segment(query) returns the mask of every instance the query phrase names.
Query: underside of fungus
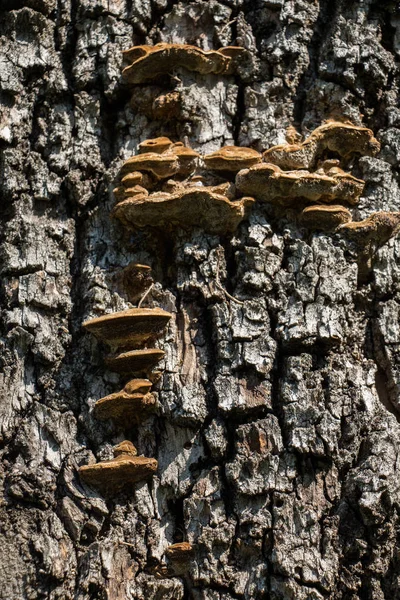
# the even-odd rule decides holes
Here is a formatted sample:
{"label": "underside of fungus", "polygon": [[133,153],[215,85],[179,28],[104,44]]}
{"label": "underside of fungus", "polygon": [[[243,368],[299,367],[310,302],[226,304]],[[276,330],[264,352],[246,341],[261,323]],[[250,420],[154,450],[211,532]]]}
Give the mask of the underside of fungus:
{"label": "underside of fungus", "polygon": [[263,155],[264,161],[275,164],[285,170],[300,169],[310,169],[315,167],[319,157],[323,156],[326,151],[332,152],[342,157],[347,158],[357,154],[369,156],[374,156],[380,151],[380,145],[370,129],[336,121],[329,121],[314,130],[310,136],[301,144],[287,144],[275,146],[265,151]]}
{"label": "underside of fungus", "polygon": [[85,483],[106,493],[114,493],[119,491],[128,484],[132,484],[142,480],[148,479],[156,473],[157,469],[157,461],[152,458],[147,458],[143,456],[137,456],[137,451],[131,442],[125,441],[114,448],[114,458],[110,460],[90,465],[86,465],[79,468],[79,474],[81,478]]}
{"label": "underside of fungus", "polygon": [[143,83],[164,74],[173,73],[174,69],[179,67],[202,74],[215,74],[226,75],[234,73],[235,61],[246,52],[244,48],[236,47],[227,47],[216,50],[205,51],[195,46],[184,44],[176,44],[160,43],[153,46],[145,45],[133,47],[123,52],[125,62],[131,63],[123,71],[123,76],[127,82],[135,84]]}
{"label": "underside of fungus", "polygon": [[129,345],[141,345],[157,335],[164,329],[171,317],[171,314],[159,308],[134,308],[123,311],[109,314],[84,322],[82,327],[84,327],[102,341],[113,347],[123,347]]}
{"label": "underside of fungus", "polygon": [[126,374],[126,373],[139,375],[144,374],[148,374],[153,368],[164,356],[165,352],[159,349],[144,349],[140,350],[134,350],[121,353],[106,359],[107,364],[110,369],[119,373]]}

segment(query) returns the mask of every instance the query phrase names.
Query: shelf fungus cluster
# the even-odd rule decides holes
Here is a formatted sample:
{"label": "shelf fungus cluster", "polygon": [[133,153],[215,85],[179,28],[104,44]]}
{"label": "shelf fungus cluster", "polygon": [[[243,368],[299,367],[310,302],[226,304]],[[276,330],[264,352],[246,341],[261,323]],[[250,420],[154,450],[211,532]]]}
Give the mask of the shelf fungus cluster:
{"label": "shelf fungus cluster", "polygon": [[331,231],[340,230],[359,241],[364,237],[359,233],[368,230],[368,235],[383,239],[383,220],[385,224],[385,232],[397,233],[396,214],[389,217],[379,213],[364,222],[353,223],[350,208],[356,206],[364,189],[364,181],[341,169],[341,160],[348,160],[357,155],[375,155],[381,147],[370,129],[340,122],[331,121],[319,127],[302,143],[275,146],[261,154],[251,148],[226,146],[213,153],[203,156],[179,142],[174,144],[167,136],[146,140],[139,145],[139,152],[124,163],[120,173],[120,184],[114,191],[117,202],[112,213],[128,228],[158,228],[169,231],[175,228],[185,229],[198,227],[211,234],[224,235],[233,233],[256,201],[268,203],[286,209],[296,210],[301,225],[316,230]]}
{"label": "shelf fungus cluster", "polygon": [[139,153],[126,161],[120,171],[120,184],[114,191],[117,202],[113,210],[113,216],[117,217],[125,226],[136,228],[156,228],[170,230],[179,227],[184,229],[198,227],[211,234],[225,235],[234,232],[239,224],[245,218],[255,199],[247,196],[236,197],[236,189],[232,180],[237,171],[261,161],[261,155],[255,151],[247,148],[227,147],[203,158],[196,152],[180,143],[174,143],[166,137],[145,140],[139,147]]}
{"label": "shelf fungus cluster", "polygon": [[[155,409],[156,401],[151,391],[152,384],[146,377],[165,354],[161,349],[147,347],[163,330],[171,317],[170,313],[158,308],[134,308],[107,315],[87,321],[82,325],[115,352],[106,362],[110,368],[126,375],[134,375],[138,378],[130,380],[121,391],[105,396],[97,401],[94,408],[94,416],[100,420],[111,419],[120,428],[138,424],[143,420]],[[125,441],[114,448],[114,459],[80,467],[79,472],[82,480],[105,493],[117,492],[127,485],[150,477],[157,471],[157,463],[155,459],[137,455],[136,449],[130,441]],[[139,269],[139,273],[146,273],[148,269]]]}
{"label": "shelf fungus cluster", "polygon": [[247,50],[240,47],[224,47],[217,50],[205,51],[193,45],[160,43],[153,46],[143,45],[133,47],[123,52],[124,61],[129,64],[123,69],[123,76],[128,83],[137,84],[143,83],[168,73],[172,74],[175,68],[179,67],[204,75],[208,74],[229,75],[234,73],[237,62]]}

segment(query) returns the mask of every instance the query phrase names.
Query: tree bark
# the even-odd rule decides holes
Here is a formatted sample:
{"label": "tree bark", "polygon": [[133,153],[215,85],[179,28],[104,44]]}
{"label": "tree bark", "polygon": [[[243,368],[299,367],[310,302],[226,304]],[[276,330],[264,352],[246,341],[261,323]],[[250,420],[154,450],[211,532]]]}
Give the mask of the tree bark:
{"label": "tree bark", "polygon": [[[232,144],[263,150],[285,141],[286,128],[293,125],[305,136],[328,117],[370,127],[383,145],[379,157],[355,159],[351,172],[366,181],[365,193],[353,214],[357,221],[378,210],[399,211],[400,110],[399,103],[400,11],[391,0],[195,0],[2,0],[0,11],[1,274],[0,401],[1,426],[0,597],[6,600],[179,599],[213,600],[248,599],[400,599],[399,563],[400,327],[400,238],[394,238],[375,252],[366,266],[343,236],[303,230],[290,213],[257,203],[233,236],[210,236],[199,230],[174,233],[143,231],[128,233],[110,214],[118,169],[144,139],[165,135],[204,153]],[[152,265],[155,284],[145,303],[172,311],[173,319],[159,345],[167,351],[160,381],[154,386],[159,400],[158,413],[137,426],[127,424],[127,431],[95,419],[92,408],[97,399],[122,388],[124,381],[104,366],[104,347],[81,328],[83,320],[129,307],[129,291],[123,281],[123,269],[134,262]],[[250,60],[235,76],[201,75],[179,69],[150,85],[127,86],[121,79],[122,49],[161,41],[193,44],[209,50],[236,44],[248,49]],[[111,458],[112,446],[126,438],[132,440],[141,454],[158,459],[158,475],[150,482],[136,483],[133,491],[106,498],[82,484],[76,470],[82,465]],[[195,557],[184,572],[160,574],[166,547],[181,540],[192,543]],[[156,98],[173,93],[181,104],[172,116],[162,112]]]}

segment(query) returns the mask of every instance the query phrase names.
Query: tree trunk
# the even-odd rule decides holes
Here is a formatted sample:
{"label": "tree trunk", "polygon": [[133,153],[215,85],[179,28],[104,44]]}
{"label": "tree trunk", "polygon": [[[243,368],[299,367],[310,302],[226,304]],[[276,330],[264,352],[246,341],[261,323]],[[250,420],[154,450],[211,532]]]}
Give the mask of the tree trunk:
{"label": "tree trunk", "polygon": [[[307,135],[329,117],[371,127],[382,146],[379,156],[355,159],[350,172],[367,181],[363,196],[352,217],[358,221],[377,211],[399,211],[400,111],[398,107],[400,19],[397,3],[389,0],[215,0],[190,2],[165,0],[2,0],[0,14],[1,263],[1,482],[0,597],[9,600],[169,599],[224,600],[236,599],[400,599],[399,562],[400,328],[400,238],[394,238],[373,252],[367,264],[343,235],[305,230],[291,212],[256,202],[248,217],[231,236],[211,236],[202,231],[128,231],[110,215],[114,202],[112,191],[122,164],[147,137],[168,136],[204,154],[226,145],[248,146],[260,151],[284,142],[289,125]],[[81,327],[84,320],[131,306],[124,269],[134,262],[151,265],[155,285],[142,306],[160,306],[174,315],[159,345],[167,352],[160,380],[153,385],[159,401],[158,412],[139,424],[122,428],[92,416],[95,401],[120,389],[127,382],[104,366],[105,348]],[[179,68],[148,84],[129,86],[121,80],[122,51],[134,45],[162,42],[190,43],[206,50],[235,44],[247,48],[249,59],[235,75],[203,75]],[[78,467],[111,458],[114,444],[129,438],[141,454],[158,459],[157,476],[106,498],[80,481]],[[165,548],[180,541],[190,541],[195,555],[185,569],[166,568]]]}

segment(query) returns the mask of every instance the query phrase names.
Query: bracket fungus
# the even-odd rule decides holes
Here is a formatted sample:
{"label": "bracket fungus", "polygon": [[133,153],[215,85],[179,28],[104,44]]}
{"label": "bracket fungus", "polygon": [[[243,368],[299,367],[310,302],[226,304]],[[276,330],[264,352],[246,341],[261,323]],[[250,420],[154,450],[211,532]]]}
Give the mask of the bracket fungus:
{"label": "bracket fungus", "polygon": [[340,169],[330,169],[329,174],[321,173],[311,173],[306,170],[283,171],[277,165],[262,163],[250,168],[239,172],[236,177],[235,184],[238,191],[246,195],[250,195],[262,201],[285,206],[296,206],[300,198],[310,202],[324,202],[328,203],[339,199],[350,204],[357,204],[364,187],[364,181],[356,178]]}
{"label": "bracket fungus", "polygon": [[221,171],[230,171],[237,172],[243,169],[251,167],[261,162],[262,158],[261,154],[251,148],[232,146],[225,146],[219,150],[204,156],[204,162],[207,169]]}
{"label": "bracket fungus", "polygon": [[194,555],[194,551],[191,544],[187,542],[181,542],[168,546],[165,551],[165,555],[170,561],[175,562],[186,562],[191,561]]}
{"label": "bracket fungus", "polygon": [[119,219],[124,225],[138,228],[155,227],[169,230],[177,226],[184,228],[201,227],[208,233],[224,235],[233,232],[246,215],[249,207],[254,203],[254,198],[244,197],[235,201],[231,201],[225,196],[214,192],[212,188],[202,187],[189,187],[172,194],[159,192],[151,194],[145,198],[129,198],[117,204],[113,210],[113,215]]}
{"label": "bracket fungus", "polygon": [[[95,417],[101,421],[111,419],[119,424],[124,424],[137,423],[144,419],[149,413],[153,411],[156,405],[155,397],[148,392],[151,387],[151,382],[144,379],[135,379],[125,386],[123,390],[102,398],[95,403],[94,410]],[[149,388],[144,384],[139,382],[148,382]]]}
{"label": "bracket fungus", "polygon": [[134,308],[123,311],[109,314],[83,322],[84,327],[102,341],[113,347],[123,347],[129,345],[141,345],[161,332],[166,326],[172,315],[169,313],[159,308]]}
{"label": "bracket fungus", "polygon": [[146,82],[164,74],[170,73],[177,67],[181,67],[193,72],[197,72],[201,74],[208,74],[212,73],[226,75],[233,73],[237,61],[247,51],[243,48],[237,47],[227,47],[216,50],[205,51],[195,46],[184,44],[159,43],[153,46],[145,45],[135,46],[123,52],[124,61],[131,63],[123,69],[123,76],[128,83],[137,84]]}
{"label": "bracket fungus", "polygon": [[352,216],[349,210],[340,205],[314,205],[305,208],[300,215],[300,220],[302,224],[309,228],[322,230],[325,231],[331,231],[335,230],[340,226],[351,221],[352,220]]}
{"label": "bracket fungus", "polygon": [[370,129],[341,122],[329,121],[315,129],[303,143],[277,145],[265,151],[263,155],[265,162],[273,163],[286,170],[297,169],[309,169],[315,167],[318,158],[327,150],[335,153],[347,159],[355,154],[374,156],[380,151],[380,144],[376,139]]}
{"label": "bracket fungus", "polygon": [[106,363],[111,370],[124,374],[128,373],[135,374],[149,373],[152,369],[164,356],[165,352],[162,350],[156,348],[154,349],[150,349],[134,350],[121,353],[106,359]]}
{"label": "bracket fungus", "polygon": [[[176,175],[188,175],[196,169],[198,159],[200,155],[195,151],[179,142],[174,144],[171,142],[170,144],[164,143],[164,150],[162,150],[163,146],[159,140],[168,140],[168,138],[154,138],[141,143],[141,149],[151,150],[136,155],[127,160],[123,165],[120,172],[122,179],[122,183],[124,187],[129,187],[132,180],[132,173],[137,180],[137,173],[143,171],[151,174],[158,180],[164,179]],[[140,183],[144,183],[144,177]],[[134,186],[139,184],[135,181]]]}
{"label": "bracket fungus", "polygon": [[136,449],[132,443],[128,441],[124,441],[114,448],[114,458],[110,460],[80,467],[79,474],[82,480],[87,484],[93,487],[98,488],[105,492],[115,492],[119,491],[128,484],[135,483],[139,481],[148,479],[156,473],[158,464],[155,459],[137,455]]}
{"label": "bracket fungus", "polygon": [[157,138],[149,139],[144,141],[140,143],[138,147],[139,151],[139,154],[148,153],[146,152],[162,153],[170,148],[174,143],[167,137],[159,137]]}
{"label": "bracket fungus", "polygon": [[399,233],[400,229],[400,212],[387,212],[384,211],[371,214],[369,217],[361,221],[346,223],[341,227],[341,231],[354,239],[355,242],[362,246],[365,246],[375,242],[379,246],[384,244],[392,237]]}

